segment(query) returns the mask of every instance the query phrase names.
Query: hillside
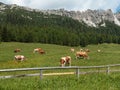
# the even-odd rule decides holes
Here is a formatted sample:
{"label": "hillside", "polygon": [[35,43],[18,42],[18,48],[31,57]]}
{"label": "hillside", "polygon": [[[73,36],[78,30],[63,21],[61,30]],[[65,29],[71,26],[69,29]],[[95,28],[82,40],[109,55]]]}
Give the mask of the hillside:
{"label": "hillside", "polygon": [[[118,44],[106,44],[92,45],[88,45],[88,46],[83,48],[84,47],[76,46],[78,47],[73,47],[75,50],[75,52],[71,52],[71,47],[58,45],[50,44],[33,43],[29,43],[11,42],[2,42],[0,45],[0,67],[1,69],[6,68],[19,68],[42,67],[50,67],[59,66],[60,64],[60,58],[66,56],[71,56],[72,60],[71,62],[71,66],[93,66],[104,65],[115,64],[119,64],[120,62],[120,45]],[[91,51],[88,53],[89,59],[84,59],[80,58],[76,59],[75,57],[75,53],[81,49],[88,49]],[[21,62],[15,62],[14,57],[16,55],[24,55],[26,57],[26,61]],[[33,53],[33,50],[36,48],[41,48],[47,53],[45,54]],[[14,54],[14,50],[17,48],[21,49],[21,52],[15,53]],[[99,49],[102,51],[98,53],[97,50]]]}
{"label": "hillside", "polygon": [[[0,4],[0,41],[7,42],[15,41],[16,42],[35,42],[46,43],[63,45],[74,46],[79,46],[77,45],[85,46],[89,44],[108,43],[120,43],[120,27],[108,19],[105,19],[105,20],[98,23],[97,24],[98,27],[92,27],[83,21],[78,20],[73,18],[66,15],[61,15],[52,13],[48,13],[49,9],[46,13],[46,11],[31,9],[26,7],[22,7],[15,5],[8,5],[1,3]],[[119,21],[119,14],[117,14],[116,19],[113,19]],[[102,26],[103,23],[105,23],[106,24]],[[59,10],[58,11],[60,14]]]}

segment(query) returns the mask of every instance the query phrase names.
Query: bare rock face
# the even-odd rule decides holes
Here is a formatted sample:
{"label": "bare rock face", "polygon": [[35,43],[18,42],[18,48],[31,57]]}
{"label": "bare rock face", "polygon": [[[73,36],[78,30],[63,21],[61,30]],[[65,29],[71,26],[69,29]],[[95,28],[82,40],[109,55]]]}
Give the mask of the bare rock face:
{"label": "bare rock face", "polygon": [[105,22],[106,20],[114,23],[118,25],[120,25],[120,14],[116,14],[116,15],[113,13],[111,9],[105,10],[91,10],[89,9],[85,11],[68,11],[63,9],[60,9],[56,10],[43,10],[41,11],[45,14],[53,14],[57,15],[66,16],[70,17],[81,22],[82,21],[88,25],[90,26],[97,27],[101,22],[101,26],[105,26]]}

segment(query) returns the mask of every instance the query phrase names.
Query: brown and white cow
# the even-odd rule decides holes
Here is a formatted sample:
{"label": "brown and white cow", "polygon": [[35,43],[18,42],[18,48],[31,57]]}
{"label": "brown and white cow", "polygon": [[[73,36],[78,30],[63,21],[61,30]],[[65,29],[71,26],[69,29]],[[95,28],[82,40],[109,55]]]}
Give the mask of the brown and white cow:
{"label": "brown and white cow", "polygon": [[25,56],[21,55],[15,55],[14,58],[16,61],[24,61],[25,60]]}
{"label": "brown and white cow", "polygon": [[18,49],[18,48],[14,50],[14,53],[21,52],[21,49]]}
{"label": "brown and white cow", "polygon": [[38,52],[43,49],[39,48],[35,48],[33,51],[33,53]]}
{"label": "brown and white cow", "polygon": [[69,56],[65,56],[67,57],[61,57],[60,62],[60,64],[62,67],[66,65],[71,66],[71,57]]}
{"label": "brown and white cow", "polygon": [[73,48],[71,48],[70,51],[73,52],[76,50]]}
{"label": "brown and white cow", "polygon": [[33,53],[37,52],[41,54],[45,54],[45,51],[44,50],[40,48],[35,48],[37,49],[34,49]]}
{"label": "brown and white cow", "polygon": [[89,59],[89,57],[87,53],[88,52],[82,51],[83,52],[79,51],[77,52],[76,53],[76,59],[81,57],[85,59]]}

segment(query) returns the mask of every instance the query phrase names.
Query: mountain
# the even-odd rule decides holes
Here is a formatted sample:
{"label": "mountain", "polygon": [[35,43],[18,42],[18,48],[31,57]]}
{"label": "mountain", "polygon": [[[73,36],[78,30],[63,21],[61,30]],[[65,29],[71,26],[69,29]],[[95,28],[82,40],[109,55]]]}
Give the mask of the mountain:
{"label": "mountain", "polygon": [[14,5],[16,4],[9,5],[2,3],[0,3],[0,41],[11,42],[9,41],[22,42],[35,42],[46,43],[64,45],[75,46],[82,45],[80,46],[85,46],[89,44],[108,43],[120,43],[120,13],[116,13],[114,14],[110,9],[105,11],[106,10],[91,10],[89,9],[83,12],[79,11],[68,11],[63,9],[53,10],[41,10],[33,9],[26,7],[20,6]]}
{"label": "mountain", "polygon": [[[111,9],[105,10],[91,10],[89,9],[85,11],[80,12],[82,11],[68,11],[63,9],[53,10],[41,10],[33,9],[26,7],[21,7],[14,4],[12,5],[8,5],[1,3],[0,4],[0,12],[4,12],[4,10],[10,8],[8,9],[12,9],[11,10],[16,8],[16,9],[20,8],[18,9],[22,9],[33,12],[33,11],[40,12],[44,13],[46,15],[53,14],[55,15],[66,16],[79,21],[79,22],[83,22],[87,24],[89,26],[96,27],[101,26],[105,26],[105,21],[109,21],[115,23],[115,24],[120,26],[120,13],[118,13],[114,14]],[[29,17],[26,17],[30,19],[31,17],[27,16]]]}
{"label": "mountain", "polygon": [[112,9],[105,10],[107,11],[103,10],[92,10],[88,9],[88,10],[82,12],[80,11],[69,11],[62,9],[58,9],[60,10],[43,10],[41,11],[45,13],[43,14],[52,14],[64,16],[70,17],[81,22],[82,21],[88,25],[90,26],[97,27],[100,25],[103,26],[105,26],[105,22],[106,20],[114,23],[120,26],[120,14],[119,13],[115,14],[110,10]]}

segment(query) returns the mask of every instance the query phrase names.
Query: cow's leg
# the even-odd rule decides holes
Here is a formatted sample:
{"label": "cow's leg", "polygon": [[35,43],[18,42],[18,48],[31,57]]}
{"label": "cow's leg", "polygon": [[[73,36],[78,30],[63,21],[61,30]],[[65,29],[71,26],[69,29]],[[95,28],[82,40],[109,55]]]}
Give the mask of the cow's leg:
{"label": "cow's leg", "polygon": [[87,56],[87,59],[89,59],[89,56]]}
{"label": "cow's leg", "polygon": [[24,59],[19,60],[22,62],[23,60]]}
{"label": "cow's leg", "polygon": [[71,66],[71,60],[69,63],[69,66]]}
{"label": "cow's leg", "polygon": [[15,58],[14,62],[16,65],[17,62]]}
{"label": "cow's leg", "polygon": [[18,58],[15,58],[14,61],[15,64],[17,64],[19,60]]}
{"label": "cow's leg", "polygon": [[76,56],[76,59],[78,59],[78,56]]}
{"label": "cow's leg", "polygon": [[61,66],[64,67],[66,65],[62,64]]}
{"label": "cow's leg", "polygon": [[26,58],[21,58],[21,61],[24,61],[25,59]]}

